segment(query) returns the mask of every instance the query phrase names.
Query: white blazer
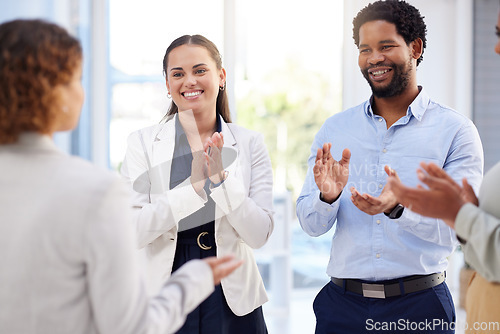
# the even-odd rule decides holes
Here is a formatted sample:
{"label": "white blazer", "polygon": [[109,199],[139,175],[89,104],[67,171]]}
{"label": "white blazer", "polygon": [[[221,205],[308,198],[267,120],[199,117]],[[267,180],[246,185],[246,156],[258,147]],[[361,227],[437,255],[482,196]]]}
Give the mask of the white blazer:
{"label": "white blazer", "polygon": [[186,315],[214,291],[213,272],[203,260],[191,261],[176,272],[158,293],[156,298],[151,298],[146,291],[135,248],[135,233],[132,227],[131,210],[128,206],[130,195],[120,178],[110,172],[102,170],[79,158],[66,155],[57,149],[49,136],[25,132],[15,144],[0,145],[0,243],[2,250],[0,258],[0,333],[17,334],[49,333],[54,334],[159,334],[174,333],[183,325]]}
{"label": "white blazer", "polygon": [[[121,173],[133,189],[132,205],[136,212],[135,219],[138,237],[138,247],[145,250],[148,282],[148,289],[152,295],[171,274],[177,241],[178,222],[201,208],[207,200],[207,196],[211,196],[216,205],[215,224],[215,238],[218,256],[233,254],[245,262],[234,273],[222,280],[221,284],[227,302],[233,313],[239,316],[248,314],[268,300],[253,254],[253,249],[260,248],[266,243],[274,228],[272,205],[272,169],[270,160],[261,134],[233,124],[227,124],[222,120],[221,126],[224,139],[224,147],[234,149],[237,154],[236,160],[225,169],[229,172],[223,185],[215,188],[208,194],[201,196],[194,191],[189,178],[169,191],[170,170],[175,144],[175,121],[176,115],[164,124],[156,125],[134,132],[129,136],[127,152],[121,169]],[[148,171],[148,163],[144,148],[149,158],[152,169]],[[141,135],[145,145],[141,144]],[[144,187],[140,187],[141,180]]]}

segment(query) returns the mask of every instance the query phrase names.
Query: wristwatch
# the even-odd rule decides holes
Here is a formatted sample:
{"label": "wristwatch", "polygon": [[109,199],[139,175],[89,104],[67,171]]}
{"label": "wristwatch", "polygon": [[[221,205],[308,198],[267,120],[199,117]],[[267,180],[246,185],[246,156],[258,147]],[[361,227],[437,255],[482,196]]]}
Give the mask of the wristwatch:
{"label": "wristwatch", "polygon": [[385,215],[391,219],[396,219],[400,218],[403,213],[404,209],[404,206],[398,203],[391,211],[390,213],[386,213],[384,212]]}

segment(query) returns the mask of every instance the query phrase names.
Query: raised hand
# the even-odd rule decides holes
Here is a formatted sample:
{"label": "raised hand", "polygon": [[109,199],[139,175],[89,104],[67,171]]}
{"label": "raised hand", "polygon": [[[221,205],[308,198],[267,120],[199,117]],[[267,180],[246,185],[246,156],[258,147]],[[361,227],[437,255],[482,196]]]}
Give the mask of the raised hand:
{"label": "raised hand", "polygon": [[[353,187],[350,188],[352,196],[351,195],[351,200],[356,207],[362,211],[370,215],[374,215],[380,213],[385,212],[389,213],[391,209],[392,209],[399,203],[395,195],[391,190],[389,186],[386,184],[381,193],[377,198],[368,194],[361,194]],[[400,180],[395,170],[386,165],[384,169],[388,176]]]}
{"label": "raised hand", "polygon": [[194,189],[198,193],[200,193],[204,186],[206,181],[207,175],[207,164],[205,154],[205,152],[201,150],[196,151],[192,152],[193,158],[191,165],[191,183]]}
{"label": "raised hand", "polygon": [[478,202],[473,190],[466,180],[463,180],[463,188],[458,185],[446,172],[433,163],[428,164],[421,163],[422,170],[418,170],[417,174],[421,182],[428,186],[428,190],[420,185],[416,188],[412,188],[405,186],[397,179],[390,177],[388,181],[388,185],[400,203],[411,210],[425,216],[442,219],[451,227],[454,227],[454,222],[459,210],[465,203],[470,202],[476,205]]}
{"label": "raised hand", "polygon": [[[460,191],[462,198],[465,202],[469,202],[477,206],[479,205],[478,199],[475,194],[473,188],[470,186],[465,178],[462,181],[462,187],[460,188],[455,182],[444,170],[433,163],[429,163],[421,162],[420,165],[423,170],[430,176],[446,180],[457,187],[455,188]],[[422,174],[422,176],[419,175],[419,178],[425,178],[425,174]]]}
{"label": "raised hand", "polygon": [[207,165],[207,174],[211,182],[215,184],[220,183],[224,177],[224,173],[221,152],[224,143],[223,134],[221,133],[215,132],[212,137],[207,139],[204,145],[205,154]]}
{"label": "raised hand", "polygon": [[216,285],[220,283],[221,279],[229,275],[243,263],[243,260],[236,261],[232,255],[227,255],[221,258],[213,257],[209,257],[202,260],[209,264],[212,270],[214,283]]}
{"label": "raised hand", "polygon": [[207,163],[204,154],[204,148],[193,111],[190,109],[188,110],[179,111],[178,116],[189,143],[193,157],[191,165],[191,175],[190,180],[194,189],[197,193],[201,192],[205,184],[207,176]]}
{"label": "raised hand", "polygon": [[472,187],[468,182],[466,178],[462,178],[462,189],[461,194],[462,198],[465,202],[474,204],[475,206],[479,206],[479,201]]}
{"label": "raised hand", "polygon": [[341,160],[337,161],[333,158],[330,151],[331,147],[331,143],[325,143],[322,148],[318,149],[314,167],[313,166],[313,171],[316,184],[320,190],[322,199],[328,203],[333,203],[338,197],[347,183],[349,174],[349,162],[351,154],[349,149],[344,149]]}

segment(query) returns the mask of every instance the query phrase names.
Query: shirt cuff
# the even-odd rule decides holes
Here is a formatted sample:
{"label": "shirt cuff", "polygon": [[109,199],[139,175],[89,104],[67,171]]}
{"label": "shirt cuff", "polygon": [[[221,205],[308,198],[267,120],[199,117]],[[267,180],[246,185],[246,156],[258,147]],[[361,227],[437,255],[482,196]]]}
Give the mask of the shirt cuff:
{"label": "shirt cuff", "polygon": [[210,195],[216,204],[222,211],[226,215],[240,206],[246,198],[245,189],[243,183],[237,178],[233,175],[228,175],[227,177],[220,186],[212,189]]}
{"label": "shirt cuff", "polygon": [[340,204],[340,201],[342,194],[340,195],[338,199],[331,204],[325,202],[320,199],[321,192],[318,189],[313,205],[313,210],[323,216],[328,217],[337,212]]}
{"label": "shirt cuff", "polygon": [[455,222],[455,231],[458,237],[466,241],[470,237],[473,222],[473,218],[474,212],[477,208],[474,204],[470,203],[465,203],[460,209],[456,217]]}
{"label": "shirt cuff", "polygon": [[418,214],[410,210],[409,208],[405,207],[405,208],[401,216],[402,217],[391,219],[392,220],[398,223],[398,225],[404,228],[407,227],[411,228],[419,224],[421,216]]}

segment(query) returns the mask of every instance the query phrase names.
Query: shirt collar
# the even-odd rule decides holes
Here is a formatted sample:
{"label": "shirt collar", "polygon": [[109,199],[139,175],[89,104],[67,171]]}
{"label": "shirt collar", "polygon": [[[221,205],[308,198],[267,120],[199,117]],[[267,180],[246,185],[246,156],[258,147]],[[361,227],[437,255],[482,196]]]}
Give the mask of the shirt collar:
{"label": "shirt collar", "polygon": [[[414,100],[410,105],[407,111],[407,115],[409,118],[412,114],[420,122],[429,104],[430,100],[428,95],[422,86],[418,86],[420,92]],[[373,94],[369,100],[365,102],[364,110],[367,116],[373,117],[373,111],[371,105],[373,98]]]}
{"label": "shirt collar", "polygon": [[222,132],[222,130],[221,117],[219,113],[217,113],[216,116],[216,124],[217,132]]}
{"label": "shirt collar", "polygon": [[20,134],[17,142],[13,144],[18,146],[37,149],[41,149],[55,151],[60,151],[55,144],[54,140],[52,139],[50,135],[37,133],[38,132],[24,132]]}
{"label": "shirt collar", "polygon": [[186,136],[182,126],[181,125],[179,119],[179,117],[175,117],[175,141],[176,145],[179,144],[180,139]]}
{"label": "shirt collar", "polygon": [[430,98],[422,86],[419,86],[420,92],[415,99],[410,105],[408,109],[407,115],[413,114],[414,117],[419,121],[421,121],[426,110],[427,110],[430,100]]}

